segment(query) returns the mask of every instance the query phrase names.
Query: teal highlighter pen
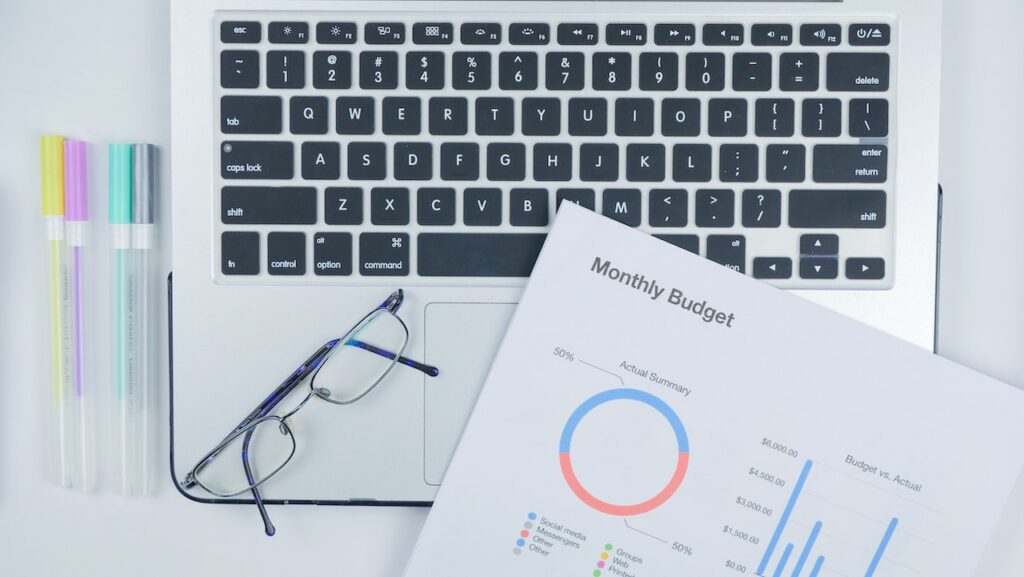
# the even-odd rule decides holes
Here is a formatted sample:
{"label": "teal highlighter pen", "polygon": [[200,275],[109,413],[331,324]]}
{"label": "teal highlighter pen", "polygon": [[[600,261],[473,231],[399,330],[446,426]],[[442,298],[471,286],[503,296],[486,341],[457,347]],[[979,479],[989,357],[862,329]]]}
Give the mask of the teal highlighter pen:
{"label": "teal highlighter pen", "polygon": [[133,457],[133,441],[131,437],[132,414],[128,389],[130,366],[129,335],[131,323],[129,304],[130,283],[129,276],[131,241],[133,164],[133,150],[131,144],[110,144],[108,151],[109,160],[108,189],[108,216],[113,254],[113,331],[113,365],[112,370],[116,416],[117,459],[121,464],[115,476],[115,486],[118,492],[124,494],[132,481],[126,477],[128,470],[124,465]]}

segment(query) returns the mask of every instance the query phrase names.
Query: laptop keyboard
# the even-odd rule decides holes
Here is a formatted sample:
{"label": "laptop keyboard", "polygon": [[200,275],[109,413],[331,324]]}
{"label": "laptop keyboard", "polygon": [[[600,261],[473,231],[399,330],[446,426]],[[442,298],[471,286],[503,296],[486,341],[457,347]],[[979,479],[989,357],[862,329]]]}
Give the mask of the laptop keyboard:
{"label": "laptop keyboard", "polygon": [[888,144],[893,137],[895,23],[876,18],[802,21],[679,18],[679,23],[605,17],[532,18],[483,12],[437,22],[438,14],[231,13],[215,21],[215,155],[217,159],[216,280],[234,283],[380,283],[380,276],[399,276],[430,284],[511,284],[528,276],[560,202],[575,202],[735,270],[786,288],[889,288],[893,282],[893,221],[895,163]]}

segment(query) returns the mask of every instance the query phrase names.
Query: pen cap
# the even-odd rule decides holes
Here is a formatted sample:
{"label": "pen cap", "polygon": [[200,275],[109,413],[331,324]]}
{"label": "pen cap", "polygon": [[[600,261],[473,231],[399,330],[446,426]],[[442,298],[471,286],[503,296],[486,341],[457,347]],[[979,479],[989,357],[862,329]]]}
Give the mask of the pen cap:
{"label": "pen cap", "polygon": [[42,208],[43,215],[64,215],[64,177],[63,154],[63,137],[56,135],[43,135],[40,142],[41,146]]}
{"label": "pen cap", "polygon": [[151,144],[134,144],[133,149],[133,178],[132,203],[132,224],[154,224],[156,177],[156,147]]}
{"label": "pen cap", "polygon": [[108,178],[109,186],[108,190],[109,196],[108,204],[109,208],[108,215],[110,224],[130,224],[132,220],[131,204],[132,188],[132,144],[110,144],[109,149],[109,171]]}
{"label": "pen cap", "polygon": [[63,144],[64,150],[65,216],[68,221],[88,221],[88,197],[86,151],[87,144],[83,141],[65,140]]}

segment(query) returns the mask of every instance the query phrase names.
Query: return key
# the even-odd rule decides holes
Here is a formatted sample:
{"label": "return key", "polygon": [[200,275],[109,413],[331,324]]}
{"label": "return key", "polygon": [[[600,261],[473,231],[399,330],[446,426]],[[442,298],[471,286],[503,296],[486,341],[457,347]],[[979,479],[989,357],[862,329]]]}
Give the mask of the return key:
{"label": "return key", "polygon": [[815,145],[813,157],[813,181],[821,183],[884,183],[887,179],[887,145]]}

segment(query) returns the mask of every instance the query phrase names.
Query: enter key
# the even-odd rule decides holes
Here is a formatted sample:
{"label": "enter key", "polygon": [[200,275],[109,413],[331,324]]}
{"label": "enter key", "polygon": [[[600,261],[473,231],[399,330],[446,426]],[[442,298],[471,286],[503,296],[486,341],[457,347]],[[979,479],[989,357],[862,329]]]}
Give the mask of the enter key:
{"label": "enter key", "polygon": [[883,145],[815,145],[813,155],[813,181],[820,183],[884,183],[887,179],[887,146]]}

